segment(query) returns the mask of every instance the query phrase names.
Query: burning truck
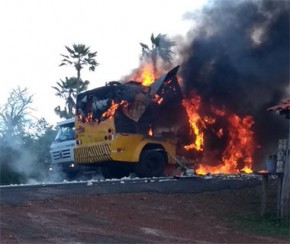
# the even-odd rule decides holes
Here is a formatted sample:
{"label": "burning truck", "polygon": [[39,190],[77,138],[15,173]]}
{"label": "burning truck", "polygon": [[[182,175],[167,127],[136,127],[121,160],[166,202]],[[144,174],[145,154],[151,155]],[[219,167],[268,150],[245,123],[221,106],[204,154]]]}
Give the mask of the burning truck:
{"label": "burning truck", "polygon": [[76,145],[74,151],[75,163],[86,166],[100,166],[104,177],[121,177],[127,175],[131,172],[135,172],[139,176],[146,177],[161,176],[166,168],[173,165],[180,166],[186,170],[194,169],[196,174],[219,173],[252,173],[253,156],[257,145],[254,139],[254,133],[252,127],[254,121],[251,115],[240,115],[231,111],[223,106],[204,101],[201,96],[194,92],[189,95],[180,87],[177,75],[178,66],[156,79],[154,78],[159,75],[145,65],[137,70],[131,81],[125,83],[115,82],[110,82],[105,86],[81,93],[77,98],[77,112],[75,120]]}
{"label": "burning truck", "polygon": [[[104,86],[78,94],[77,101],[77,112],[75,120],[76,146],[74,150],[75,163],[85,165],[99,165],[104,176],[106,177],[121,177],[127,175],[133,171],[139,176],[146,177],[157,177],[162,175],[165,169],[168,164],[176,164],[178,155],[182,150],[184,144],[180,139],[188,126],[186,112],[182,104],[182,93],[176,75],[179,67],[178,66],[161,76],[152,83],[146,86],[139,82],[135,81],[130,81],[125,83],[115,82],[110,82]],[[183,122],[180,118],[184,118]]]}

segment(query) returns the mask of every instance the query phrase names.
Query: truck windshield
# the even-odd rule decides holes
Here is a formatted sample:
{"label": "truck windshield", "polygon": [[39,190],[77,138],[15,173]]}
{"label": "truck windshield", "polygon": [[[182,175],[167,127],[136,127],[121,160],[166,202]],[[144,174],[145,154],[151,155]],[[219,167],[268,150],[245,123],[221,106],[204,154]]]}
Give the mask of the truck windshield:
{"label": "truck windshield", "polygon": [[73,124],[69,125],[63,126],[60,127],[58,132],[54,141],[57,142],[61,142],[65,141],[74,140],[75,138],[75,130]]}

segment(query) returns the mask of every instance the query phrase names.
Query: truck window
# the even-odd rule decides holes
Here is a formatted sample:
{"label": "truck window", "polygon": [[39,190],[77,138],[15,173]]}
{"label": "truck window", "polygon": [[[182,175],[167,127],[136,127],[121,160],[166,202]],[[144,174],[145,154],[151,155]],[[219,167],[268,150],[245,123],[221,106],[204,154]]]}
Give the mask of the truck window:
{"label": "truck window", "polygon": [[66,125],[67,126],[62,126],[60,127],[55,139],[55,142],[61,142],[65,141],[74,140],[75,138],[75,131],[74,126],[72,123],[70,126]]}

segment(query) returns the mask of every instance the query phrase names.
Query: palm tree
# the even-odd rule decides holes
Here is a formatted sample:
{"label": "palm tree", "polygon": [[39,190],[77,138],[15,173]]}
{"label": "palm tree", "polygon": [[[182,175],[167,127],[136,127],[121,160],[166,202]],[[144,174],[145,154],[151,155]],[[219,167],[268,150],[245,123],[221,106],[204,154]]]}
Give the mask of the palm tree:
{"label": "palm tree", "polygon": [[96,58],[97,52],[90,52],[90,47],[88,47],[83,44],[73,44],[71,49],[70,47],[66,46],[65,47],[69,54],[68,55],[60,54],[63,58],[61,62],[60,66],[69,65],[70,65],[74,66],[77,71],[77,79],[80,87],[77,86],[76,92],[77,94],[80,92],[81,82],[81,70],[86,66],[88,66],[90,71],[95,71],[95,68],[98,64],[95,58]]}
{"label": "palm tree", "polygon": [[64,110],[61,110],[60,106],[55,107],[55,112],[62,118],[70,118],[74,116],[74,110],[76,106],[76,98],[78,93],[83,91],[87,89],[89,82],[90,81],[82,81],[75,77],[71,77],[71,78],[66,77],[65,80],[66,81],[60,80],[60,82],[57,82],[57,86],[53,86],[52,88],[56,90],[56,95],[60,97],[65,99],[66,103]]}
{"label": "palm tree", "polygon": [[66,50],[68,51],[68,55],[61,54],[62,58],[60,66],[68,65],[72,67],[73,65],[77,72],[77,77],[66,78],[65,81],[61,80],[60,82],[57,82],[57,86],[53,87],[57,92],[56,95],[61,97],[65,99],[66,104],[63,110],[58,105],[55,109],[55,112],[62,118],[69,118],[74,115],[74,111],[76,104],[76,98],[79,93],[87,89],[89,81],[82,81],[81,76],[81,70],[87,65],[90,71],[95,71],[95,68],[98,64],[95,58],[96,58],[97,52],[91,52],[89,47],[88,47],[83,44],[73,44],[72,48],[65,46]]}
{"label": "palm tree", "polygon": [[140,44],[142,48],[142,53],[141,58],[149,58],[152,62],[155,74],[157,70],[157,66],[158,56],[164,63],[171,64],[173,60],[172,56],[173,52],[171,51],[172,47],[176,45],[176,43],[172,41],[164,34],[160,34],[160,33],[155,37],[153,33],[152,32],[151,39],[151,48],[147,45],[143,43],[140,43]]}

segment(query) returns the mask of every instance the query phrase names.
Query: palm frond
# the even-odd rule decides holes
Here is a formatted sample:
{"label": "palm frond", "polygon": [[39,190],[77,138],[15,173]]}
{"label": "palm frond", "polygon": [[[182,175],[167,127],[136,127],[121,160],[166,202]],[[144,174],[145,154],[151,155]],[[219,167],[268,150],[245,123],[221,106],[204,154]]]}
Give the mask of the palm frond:
{"label": "palm frond", "polygon": [[151,36],[150,40],[151,38],[151,43],[154,43],[155,42],[155,38],[153,33],[152,32]]}
{"label": "palm frond", "polygon": [[65,47],[70,54],[74,54],[74,51],[70,48],[67,46],[65,46]]}
{"label": "palm frond", "polygon": [[141,47],[144,49],[149,49],[148,45],[145,44],[140,42]]}
{"label": "palm frond", "polygon": [[69,56],[61,54],[60,55],[67,59],[69,58]]}
{"label": "palm frond", "polygon": [[96,57],[97,53],[97,50],[96,52],[90,53],[88,53],[88,57],[91,58],[92,58]]}
{"label": "palm frond", "polygon": [[51,87],[57,91],[57,92],[61,93],[61,90],[57,87],[53,86]]}

